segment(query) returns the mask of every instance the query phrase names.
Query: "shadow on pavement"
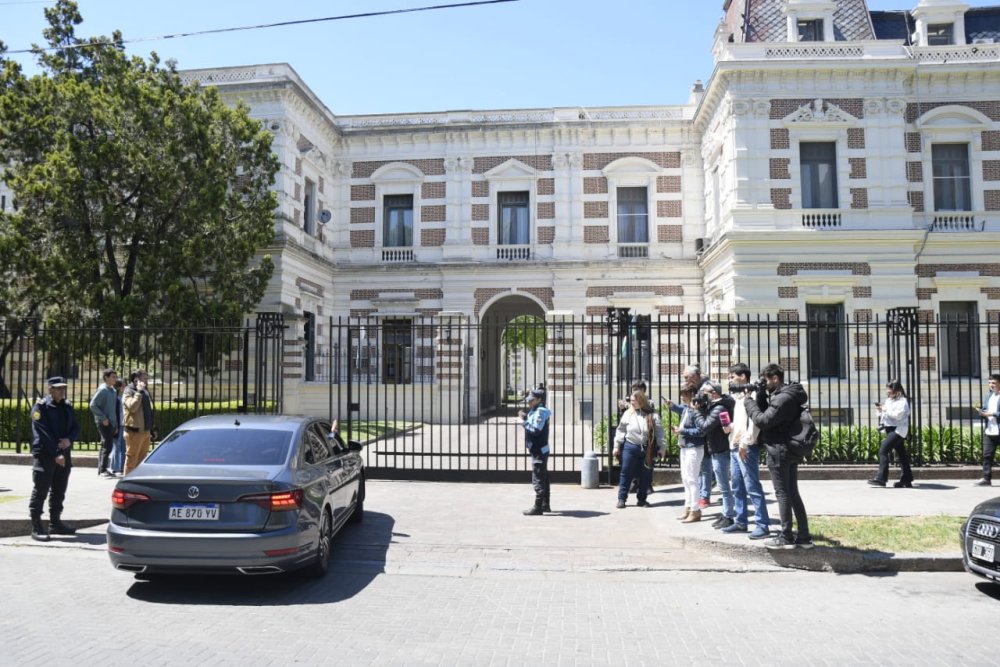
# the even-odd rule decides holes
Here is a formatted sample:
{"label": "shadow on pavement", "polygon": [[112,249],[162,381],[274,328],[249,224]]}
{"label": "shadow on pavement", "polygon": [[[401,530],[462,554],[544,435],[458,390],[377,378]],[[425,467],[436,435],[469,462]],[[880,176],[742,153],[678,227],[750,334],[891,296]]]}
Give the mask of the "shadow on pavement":
{"label": "shadow on pavement", "polygon": [[982,593],[1000,602],[1000,583],[986,582],[978,582],[975,587]]}
{"label": "shadow on pavement", "polygon": [[192,604],[206,606],[279,606],[328,603],[346,600],[360,593],[385,569],[386,553],[393,540],[394,519],[390,515],[367,511],[362,523],[349,525],[342,529],[334,539],[330,571],[322,579],[311,579],[298,572],[259,576],[200,576],[166,575],[153,576],[147,581],[139,580],[129,588],[127,595],[132,599],[159,604]]}
{"label": "shadow on pavement", "polygon": [[950,490],[958,488],[958,487],[954,485],[920,482],[914,482],[913,490]]}
{"label": "shadow on pavement", "polygon": [[570,511],[558,511],[550,513],[553,516],[557,516],[573,518],[594,518],[607,515],[610,513],[605,512],[582,510],[572,510]]}

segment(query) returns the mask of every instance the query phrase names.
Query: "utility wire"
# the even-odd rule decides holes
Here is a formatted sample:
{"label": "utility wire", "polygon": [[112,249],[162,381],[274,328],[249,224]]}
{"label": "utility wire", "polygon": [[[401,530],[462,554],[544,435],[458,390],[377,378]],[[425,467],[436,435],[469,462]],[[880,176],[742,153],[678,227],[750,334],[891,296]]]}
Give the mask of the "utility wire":
{"label": "utility wire", "polygon": [[513,2],[520,0],[477,0],[467,2],[352,14],[319,18],[295,20],[264,24],[196,31],[131,39],[124,39],[118,42],[107,41],[101,42],[69,44],[65,46],[11,50],[7,51],[8,54],[20,54],[33,53],[39,51],[56,51],[83,48],[95,46],[117,46],[126,44],[232,32],[343,20],[420,12]]}

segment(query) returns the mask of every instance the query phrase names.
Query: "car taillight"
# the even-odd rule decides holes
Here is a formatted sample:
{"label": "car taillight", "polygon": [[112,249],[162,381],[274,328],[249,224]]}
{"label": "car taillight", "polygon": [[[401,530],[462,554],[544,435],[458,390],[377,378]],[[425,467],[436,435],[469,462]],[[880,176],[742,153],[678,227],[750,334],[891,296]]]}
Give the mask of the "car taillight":
{"label": "car taillight", "polygon": [[115,509],[124,510],[139,502],[150,500],[149,496],[145,494],[125,491],[118,489],[114,489],[112,496],[112,504]]}
{"label": "car taillight", "polygon": [[260,494],[241,497],[239,501],[255,503],[263,508],[271,511],[292,510],[300,509],[303,501],[303,492],[300,488],[292,490],[267,494]]}

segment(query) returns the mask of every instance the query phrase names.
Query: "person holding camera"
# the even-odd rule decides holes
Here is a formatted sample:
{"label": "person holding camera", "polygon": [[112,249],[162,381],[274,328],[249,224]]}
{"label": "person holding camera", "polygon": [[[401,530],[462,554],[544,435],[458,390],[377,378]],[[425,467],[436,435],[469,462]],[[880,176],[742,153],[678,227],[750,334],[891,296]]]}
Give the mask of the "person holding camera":
{"label": "person holding camera", "polygon": [[868,485],[885,487],[888,479],[889,471],[889,454],[894,451],[901,468],[901,479],[893,484],[895,488],[912,488],[913,477],[910,458],[905,445],[910,415],[910,406],[902,385],[897,379],[886,383],[886,398],[884,403],[875,402],[879,417],[879,429],[885,436],[880,445],[879,456],[879,466],[876,476],[868,481]]}
{"label": "person holding camera", "polygon": [[[788,443],[799,422],[802,409],[808,402],[808,395],[799,383],[784,384],[784,368],[773,363],[764,367],[761,372],[764,384],[763,391],[757,391],[755,397],[744,397],[744,404],[749,418],[760,430],[760,440],[767,449],[769,470],[778,504],[782,533],[764,542],[768,549],[813,548],[809,530],[806,510],[798,489],[798,468],[803,456],[792,451]],[[793,514],[798,530],[797,535],[793,530]]]}
{"label": "person holding camera", "polygon": [[[711,466],[722,496],[722,512],[711,526],[716,529],[723,529],[734,525],[735,511],[730,481],[731,477],[728,433],[731,429],[733,402],[732,396],[723,395],[720,384],[709,381],[703,384],[693,403],[696,408],[693,418],[693,429],[701,432],[705,439],[711,461]],[[689,435],[692,428],[684,433]]]}
{"label": "person holding camera", "polygon": [[655,457],[662,456],[666,448],[665,433],[659,416],[642,391],[633,391],[630,396],[630,406],[622,416],[617,427],[614,442],[613,457],[621,459],[621,468],[618,492],[617,509],[625,508],[632,479],[638,476],[637,495],[637,507],[648,507],[647,494],[651,484],[652,472],[651,461],[647,462],[647,452],[650,447],[655,447]]}
{"label": "person holding camera", "polygon": [[519,410],[518,415],[525,433],[525,445],[531,457],[532,465],[532,483],[535,494],[535,502],[533,507],[523,511],[523,515],[532,516],[541,515],[545,512],[551,512],[550,501],[550,483],[547,462],[550,453],[549,440],[549,426],[552,412],[545,404],[547,393],[543,384],[529,391],[525,397],[529,411]]}
{"label": "person holding camera", "polygon": [[680,405],[668,400],[667,405],[672,411],[680,416],[679,423],[672,428],[678,439],[680,472],[685,496],[684,511],[677,519],[685,523],[692,523],[701,521],[701,510],[698,503],[699,499],[700,471],[705,452],[705,438],[701,435],[685,435],[685,431],[693,422],[694,408],[690,405],[696,391],[685,385],[680,392]]}
{"label": "person holding camera", "polygon": [[[730,451],[735,512],[734,524],[721,530],[725,533],[746,532],[748,528],[748,498],[752,501],[756,526],[749,536],[751,540],[766,539],[770,533],[770,522],[763,489],[760,479],[759,467],[761,448],[757,441],[759,431],[749,418],[743,400],[734,400],[733,428],[730,433]],[[744,363],[737,363],[730,368],[730,384],[729,389],[732,394],[740,394],[741,398],[753,397],[757,387],[751,380],[751,369]]]}
{"label": "person holding camera", "polygon": [[[699,480],[699,494],[698,509],[704,509],[710,506],[713,477],[711,462],[711,457],[706,453],[700,465]],[[682,371],[682,379],[685,385],[692,390],[692,396],[697,395],[702,385],[707,382],[712,382],[709,378],[703,376],[700,367],[696,365],[689,365]]]}
{"label": "person holding camera", "polygon": [[148,374],[143,369],[131,372],[128,385],[124,390],[122,399],[123,411],[123,424],[125,433],[126,459],[124,472],[126,475],[136,468],[148,454],[151,442],[151,433],[154,421],[154,407],[148,391]]}

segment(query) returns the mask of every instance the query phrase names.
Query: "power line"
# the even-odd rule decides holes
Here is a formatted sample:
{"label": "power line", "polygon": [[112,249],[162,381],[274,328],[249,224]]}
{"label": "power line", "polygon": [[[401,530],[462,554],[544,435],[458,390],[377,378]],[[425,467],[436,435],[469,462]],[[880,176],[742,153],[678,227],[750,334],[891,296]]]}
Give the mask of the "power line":
{"label": "power line", "polygon": [[[108,41],[104,42],[82,43],[56,47],[47,47],[37,50],[46,51],[55,51],[90,47],[95,46],[115,46],[126,44],[233,32],[343,20],[420,12],[513,2],[520,0],[477,0],[467,2],[371,12],[318,18],[295,20],[264,24],[196,31],[131,39],[124,39],[119,42]],[[37,49],[28,49],[8,50],[7,54],[19,54],[34,53]]]}

